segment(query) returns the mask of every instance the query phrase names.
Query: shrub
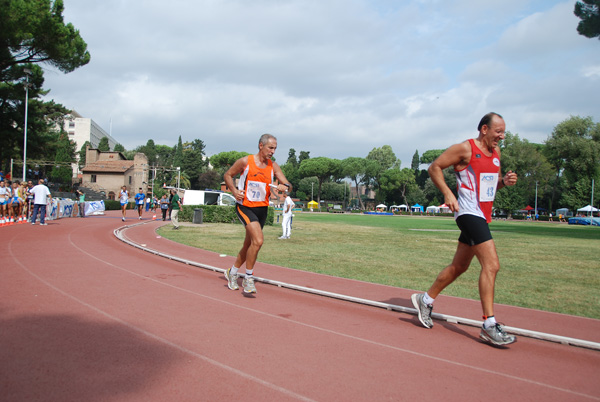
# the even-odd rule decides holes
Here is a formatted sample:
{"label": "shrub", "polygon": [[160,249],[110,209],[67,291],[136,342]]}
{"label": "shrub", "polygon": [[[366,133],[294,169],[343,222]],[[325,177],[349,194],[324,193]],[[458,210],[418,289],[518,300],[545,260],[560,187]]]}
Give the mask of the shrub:
{"label": "shrub", "polygon": [[[179,220],[183,222],[193,222],[194,209],[203,209],[203,222],[210,223],[238,223],[239,221],[234,206],[202,205],[184,205],[180,211],[179,216]],[[266,225],[273,225],[274,219],[274,207],[269,207],[267,216]]]}

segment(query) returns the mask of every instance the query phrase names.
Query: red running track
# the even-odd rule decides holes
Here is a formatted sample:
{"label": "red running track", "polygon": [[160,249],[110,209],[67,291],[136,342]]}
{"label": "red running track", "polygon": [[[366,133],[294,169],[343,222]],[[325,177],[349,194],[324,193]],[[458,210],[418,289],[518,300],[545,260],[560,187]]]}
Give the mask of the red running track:
{"label": "red running track", "polygon": [[[257,400],[264,401],[308,400],[322,401],[441,400],[457,401],[508,400],[581,401],[600,400],[600,352],[521,337],[517,343],[501,350],[478,341],[478,329],[438,321],[432,330],[423,329],[414,316],[257,283],[256,297],[228,290],[222,274],[185,265],[131,247],[113,236],[113,230],[123,225],[116,213],[108,212],[107,216],[50,221],[48,226],[16,225],[0,228],[1,271],[0,294],[0,401],[141,401]],[[301,272],[258,263],[255,272],[260,276],[362,296],[409,307],[411,291]],[[538,330],[556,329],[559,334],[598,342],[600,321],[498,305],[499,314],[512,326],[522,327],[521,323],[540,323]],[[156,236],[155,229],[164,222],[150,222],[126,230],[129,239],[210,265],[227,268],[234,259],[180,245]],[[478,302],[447,297],[436,302],[438,312],[476,318],[480,314]]]}

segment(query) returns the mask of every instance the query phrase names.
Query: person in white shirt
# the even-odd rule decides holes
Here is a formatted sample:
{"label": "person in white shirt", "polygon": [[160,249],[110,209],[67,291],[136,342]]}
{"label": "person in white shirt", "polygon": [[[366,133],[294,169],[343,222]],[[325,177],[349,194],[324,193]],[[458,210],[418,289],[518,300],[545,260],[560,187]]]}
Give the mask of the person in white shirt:
{"label": "person in white shirt", "polygon": [[34,225],[36,221],[38,212],[39,210],[40,216],[40,225],[48,225],[45,223],[46,211],[46,205],[49,198],[51,199],[51,195],[48,187],[44,185],[44,180],[40,179],[39,184],[34,187],[28,192],[34,196],[34,202],[33,213],[31,219],[31,224]]}
{"label": "person in white shirt", "polygon": [[278,239],[289,239],[291,234],[291,229],[292,211],[294,204],[290,196],[287,194],[283,206],[283,216],[282,221],[283,235]]}

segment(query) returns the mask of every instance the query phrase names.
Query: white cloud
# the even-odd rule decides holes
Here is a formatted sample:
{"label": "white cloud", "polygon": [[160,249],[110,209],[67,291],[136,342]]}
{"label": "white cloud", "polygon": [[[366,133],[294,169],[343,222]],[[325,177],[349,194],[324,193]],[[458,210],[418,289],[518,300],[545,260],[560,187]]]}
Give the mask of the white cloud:
{"label": "white cloud", "polygon": [[476,134],[476,126],[483,113],[493,110],[504,115],[509,129],[534,142],[542,142],[559,122],[573,114],[600,118],[596,106],[600,83],[600,54],[597,41],[578,36],[572,1],[541,0],[447,1],[328,0],[324,1],[193,1],[177,0],[169,2],[150,0],[139,3],[122,0],[91,2],[65,0],[65,19],[79,29],[92,55],[91,63],[66,76],[48,69],[46,76],[51,98],[93,119],[106,129],[112,119],[113,134],[128,150],[151,139],[159,144],[174,145],[181,134],[183,141],[199,138],[205,142],[208,154],[231,150],[253,151],[259,135],[268,131],[279,137],[278,160],[285,160],[289,148],[310,151],[312,156],[334,157],[365,156],[373,148],[389,144],[407,167],[415,150],[443,148]]}

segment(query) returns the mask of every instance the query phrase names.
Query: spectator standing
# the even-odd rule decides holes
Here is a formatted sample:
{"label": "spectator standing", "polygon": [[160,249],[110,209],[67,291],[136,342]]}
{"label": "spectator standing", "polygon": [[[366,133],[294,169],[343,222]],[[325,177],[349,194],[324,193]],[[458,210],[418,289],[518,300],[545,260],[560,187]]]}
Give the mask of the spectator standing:
{"label": "spectator standing", "polygon": [[166,194],[164,194],[161,199],[160,202],[160,207],[162,214],[162,220],[164,221],[166,220],[166,216],[169,209],[169,199],[168,199]]}
{"label": "spectator standing", "polygon": [[30,219],[33,208],[33,196],[30,192],[33,187],[33,183],[30,179],[27,184],[27,187],[25,192],[27,199],[27,218]]}
{"label": "spectator standing", "polygon": [[85,217],[85,193],[82,191],[78,189],[77,191],[78,197],[78,201],[79,217]]}
{"label": "spectator standing", "polygon": [[294,203],[288,193],[286,197],[283,205],[282,222],[283,235],[278,239],[289,239],[291,234],[291,229],[292,211]]}
{"label": "spectator standing", "polygon": [[181,203],[180,198],[175,189],[170,189],[172,195],[171,200],[171,220],[175,230],[179,229],[178,214],[181,207]]}
{"label": "spectator standing", "polygon": [[39,210],[40,216],[40,225],[48,225],[45,221],[46,215],[46,207],[48,199],[51,199],[51,195],[48,187],[44,184],[44,180],[40,179],[37,185],[32,188],[30,192],[34,197],[34,206],[31,220],[31,224],[34,226],[36,221],[38,212]]}

